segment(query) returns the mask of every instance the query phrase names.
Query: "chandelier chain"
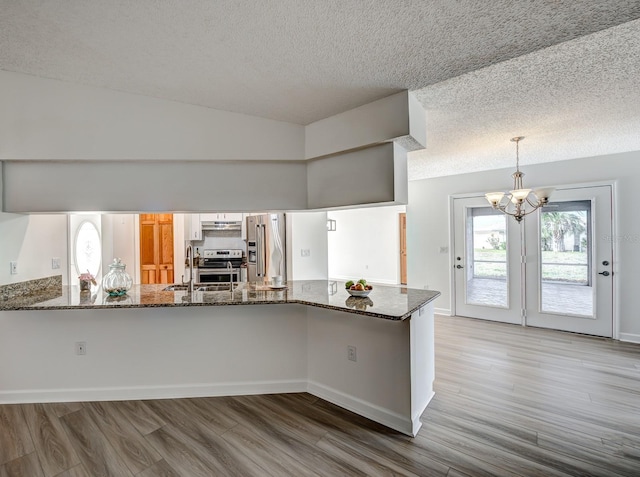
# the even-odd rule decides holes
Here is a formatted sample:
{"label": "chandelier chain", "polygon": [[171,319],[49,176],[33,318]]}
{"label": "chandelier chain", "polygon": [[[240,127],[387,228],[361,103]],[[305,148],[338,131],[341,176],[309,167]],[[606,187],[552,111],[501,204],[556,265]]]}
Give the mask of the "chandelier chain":
{"label": "chandelier chain", "polygon": [[516,143],[516,172],[520,172],[519,169],[519,142],[525,137],[520,136],[519,137],[515,137],[511,139],[511,141]]}

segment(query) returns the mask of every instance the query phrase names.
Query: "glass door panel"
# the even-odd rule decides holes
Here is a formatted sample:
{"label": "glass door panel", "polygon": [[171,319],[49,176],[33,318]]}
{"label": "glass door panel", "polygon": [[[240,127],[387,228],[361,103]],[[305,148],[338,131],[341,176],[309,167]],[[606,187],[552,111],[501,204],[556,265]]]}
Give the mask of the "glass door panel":
{"label": "glass door panel", "polygon": [[591,278],[592,251],[591,242],[592,233],[591,212],[591,200],[579,201],[552,202],[540,212],[540,285],[540,312],[548,313],[564,314],[593,317],[594,291]]}
{"label": "glass door panel", "polygon": [[506,216],[494,210],[490,207],[474,207],[466,209],[469,216],[466,224],[468,229],[467,234],[469,238],[467,256],[470,257],[467,275],[466,302],[470,304],[508,308],[507,231]]}

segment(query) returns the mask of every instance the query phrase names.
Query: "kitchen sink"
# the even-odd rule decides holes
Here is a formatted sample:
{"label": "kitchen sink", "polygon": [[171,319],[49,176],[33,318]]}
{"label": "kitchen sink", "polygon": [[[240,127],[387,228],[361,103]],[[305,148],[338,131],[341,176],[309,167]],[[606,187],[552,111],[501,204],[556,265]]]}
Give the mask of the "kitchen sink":
{"label": "kitchen sink", "polygon": [[223,284],[211,284],[202,286],[198,286],[198,287],[194,289],[197,291],[207,292],[220,291],[230,291],[231,289],[231,285],[227,283]]}
{"label": "kitchen sink", "polygon": [[[215,284],[194,284],[194,291],[204,292],[227,291],[231,291],[231,285],[228,283],[219,283]],[[189,287],[187,284],[173,284],[163,289],[163,291],[188,291]]]}
{"label": "kitchen sink", "polygon": [[167,286],[167,287],[162,290],[164,291],[184,291],[188,290],[188,285],[175,284],[173,285]]}

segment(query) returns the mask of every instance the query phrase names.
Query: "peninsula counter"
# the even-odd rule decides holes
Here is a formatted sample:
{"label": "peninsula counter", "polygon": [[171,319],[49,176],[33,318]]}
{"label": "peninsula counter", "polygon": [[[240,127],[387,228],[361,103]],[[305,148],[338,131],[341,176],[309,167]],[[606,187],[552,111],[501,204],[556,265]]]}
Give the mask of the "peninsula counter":
{"label": "peninsula counter", "polygon": [[[143,285],[134,287],[124,299],[110,299],[99,290],[83,295],[75,287],[62,287],[60,296],[37,299],[25,297],[0,301],[0,403],[143,399],[295,392],[308,392],[406,434],[415,435],[420,427],[420,417],[433,394],[434,365],[433,302],[439,292],[377,285],[367,299],[349,297],[342,282],[322,281],[292,281],[282,291],[245,285],[231,292],[164,292],[165,285]],[[75,355],[76,342],[86,342],[86,355]],[[348,347],[355,348],[355,356],[348,354]]]}

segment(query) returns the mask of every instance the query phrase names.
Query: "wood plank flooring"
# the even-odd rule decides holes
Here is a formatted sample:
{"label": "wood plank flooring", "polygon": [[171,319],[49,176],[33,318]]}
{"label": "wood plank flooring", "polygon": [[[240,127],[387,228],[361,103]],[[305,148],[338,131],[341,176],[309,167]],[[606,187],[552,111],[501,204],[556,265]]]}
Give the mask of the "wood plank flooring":
{"label": "wood plank flooring", "polygon": [[0,405],[0,477],[191,476],[481,476],[640,476],[640,346],[573,334],[453,317],[436,317],[436,395],[422,417],[424,425],[417,437],[412,439],[307,394],[297,394],[115,402]]}

